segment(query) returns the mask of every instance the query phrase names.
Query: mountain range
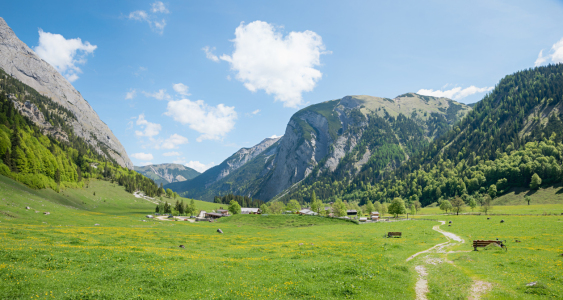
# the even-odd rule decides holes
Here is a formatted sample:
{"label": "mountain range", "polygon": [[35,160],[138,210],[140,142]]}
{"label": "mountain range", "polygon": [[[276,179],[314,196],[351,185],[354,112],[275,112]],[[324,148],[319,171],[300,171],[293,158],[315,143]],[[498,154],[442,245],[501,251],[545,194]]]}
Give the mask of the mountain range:
{"label": "mountain range", "polygon": [[169,184],[164,187],[195,198],[211,201],[214,196],[232,193],[256,198],[267,201],[279,196],[289,188],[293,188],[304,180],[317,180],[327,176],[335,176],[351,180],[366,170],[378,172],[398,166],[437,137],[445,133],[472,109],[467,106],[446,98],[439,98],[409,93],[392,99],[368,96],[349,96],[313,105],[300,110],[291,117],[283,137],[275,139],[266,139],[252,148],[243,148],[220,164],[192,180]]}
{"label": "mountain range", "polygon": [[154,181],[185,196],[210,201],[216,196],[234,194],[267,201],[296,199],[300,202],[309,202],[314,195],[327,201],[339,198],[364,204],[369,200],[386,201],[398,197],[427,205],[442,199],[460,196],[466,201],[470,196],[480,199],[487,195],[493,198],[513,188],[536,188],[542,184],[552,184],[563,181],[563,63],[520,71],[504,77],[494,89],[475,105],[465,105],[449,99],[406,93],[392,99],[362,95],[349,96],[312,105],[299,110],[290,118],[283,137],[265,139],[253,147],[241,149],[220,164],[200,174],[184,166],[168,164],[139,167],[135,170],[122,145],[88,103],[57,70],[41,59],[17,37],[0,17],[0,173],[36,188],[50,187],[58,190],[60,186],[80,187],[84,185],[84,178],[101,178],[116,181],[131,192],[141,189],[148,195],[154,196],[163,193]]}
{"label": "mountain range", "polygon": [[201,173],[193,169],[180,164],[155,164],[153,165],[139,166],[135,166],[134,169],[137,172],[151,179],[158,185],[162,184],[164,185],[175,182],[181,182],[192,179],[196,177],[201,174]]}

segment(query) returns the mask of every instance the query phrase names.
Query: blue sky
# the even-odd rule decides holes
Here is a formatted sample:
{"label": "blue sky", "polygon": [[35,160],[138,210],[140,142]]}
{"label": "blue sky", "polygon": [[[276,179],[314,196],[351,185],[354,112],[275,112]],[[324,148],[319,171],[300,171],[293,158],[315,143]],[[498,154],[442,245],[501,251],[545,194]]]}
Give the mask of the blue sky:
{"label": "blue sky", "polygon": [[476,102],[505,75],[536,65],[563,61],[563,1],[187,1],[1,1],[0,13],[19,38],[68,78],[120,140],[135,164],[178,162],[202,170],[220,162],[242,147],[249,147],[270,136],[283,134],[289,118],[299,109],[314,103],[360,94],[393,98],[408,91],[447,96],[465,103]]}

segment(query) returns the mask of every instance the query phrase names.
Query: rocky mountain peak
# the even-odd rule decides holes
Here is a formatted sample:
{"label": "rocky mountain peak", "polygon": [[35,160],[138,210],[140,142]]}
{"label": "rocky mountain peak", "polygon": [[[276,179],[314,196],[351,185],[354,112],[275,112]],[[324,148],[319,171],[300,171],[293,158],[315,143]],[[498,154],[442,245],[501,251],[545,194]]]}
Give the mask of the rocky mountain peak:
{"label": "rocky mountain peak", "polygon": [[71,120],[74,133],[82,138],[96,149],[100,154],[105,155],[102,151],[102,147],[107,149],[107,153],[121,166],[132,169],[133,165],[124,148],[109,128],[99,117],[89,104],[71,84],[52,66],[35,54],[35,52],[19,39],[5,21],[0,16],[0,67],[7,73],[69,110],[76,116],[76,120]]}

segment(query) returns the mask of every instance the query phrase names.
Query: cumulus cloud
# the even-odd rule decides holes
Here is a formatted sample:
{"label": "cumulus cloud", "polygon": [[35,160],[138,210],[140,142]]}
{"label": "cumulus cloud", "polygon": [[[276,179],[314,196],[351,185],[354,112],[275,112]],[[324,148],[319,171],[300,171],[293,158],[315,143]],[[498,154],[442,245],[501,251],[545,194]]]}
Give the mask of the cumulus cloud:
{"label": "cumulus cloud", "polygon": [[302,103],[302,93],[312,91],[322,76],[321,72],[314,68],[320,65],[320,55],[327,53],[321,37],[313,31],[291,32],[284,37],[279,28],[262,21],[256,21],[246,25],[242,23],[235,29],[234,50],[231,55],[222,54],[220,59],[229,62],[232,70],[236,72],[236,78],[243,83],[246,88],[251,91],[263,90],[268,94],[273,94],[276,101],[281,101],[285,107],[296,107]]}
{"label": "cumulus cloud", "polygon": [[135,135],[141,137],[145,136],[146,137],[152,138],[154,136],[158,135],[161,129],[161,125],[159,124],[148,122],[145,118],[144,114],[142,114],[137,118],[136,125],[143,127],[144,131],[135,131]]}
{"label": "cumulus cloud", "polygon": [[216,165],[212,162],[209,164],[204,164],[198,161],[191,161],[187,163],[186,162],[185,166],[193,169],[201,173],[205,172],[208,169]]}
{"label": "cumulus cloud", "polygon": [[189,89],[189,87],[181,83],[176,83],[178,84],[173,84],[173,89],[179,94],[184,96],[188,96],[190,95],[188,91]]}
{"label": "cumulus cloud", "polygon": [[88,54],[92,54],[97,48],[97,46],[91,44],[87,41],[83,43],[80,38],[70,39],[65,39],[62,35],[45,32],[41,29],[39,29],[39,45],[34,48],[36,54],[53,66],[60,73],[71,82],[73,82],[79,78],[78,74],[82,73],[81,69],[76,65],[84,64],[87,62],[86,57]]}
{"label": "cumulus cloud", "polygon": [[251,114],[255,115],[259,113],[260,111],[260,109],[256,109],[255,111],[251,112]]}
{"label": "cumulus cloud", "polygon": [[149,153],[144,153],[140,152],[142,153],[135,153],[130,156],[132,157],[139,160],[148,161],[153,159],[153,155]]}
{"label": "cumulus cloud", "polygon": [[205,46],[205,47],[201,49],[205,52],[207,58],[215,62],[219,62],[219,58],[214,54],[213,53],[214,49],[215,51],[215,47],[211,48],[209,46]]}
{"label": "cumulus cloud", "polygon": [[160,34],[163,34],[164,29],[166,25],[166,19],[158,20],[156,16],[157,13],[169,13],[169,10],[165,7],[164,3],[160,1],[157,1],[151,4],[151,12],[154,14],[150,14],[143,10],[139,10],[131,12],[127,17],[128,19],[133,20],[140,21],[148,23],[152,30]]}
{"label": "cumulus cloud", "polygon": [[178,148],[179,145],[186,144],[188,143],[188,139],[182,136],[177,134],[173,134],[168,138],[161,143],[161,145],[157,148],[168,149],[174,149]]}
{"label": "cumulus cloud", "polygon": [[130,89],[130,91],[126,93],[126,97],[125,98],[126,100],[133,99],[136,95],[136,90],[134,89]]}
{"label": "cumulus cloud", "polygon": [[464,89],[460,87],[456,87],[449,90],[442,90],[424,89],[420,89],[416,94],[438,97],[443,97],[455,100],[459,100],[467,97],[474,94],[487,92],[492,90],[495,87],[486,87],[480,88],[475,86],[471,86]]}
{"label": "cumulus cloud", "polygon": [[197,140],[199,142],[206,140],[217,140],[223,137],[234,128],[235,121],[237,118],[237,114],[233,107],[226,106],[222,104],[215,106],[206,105],[203,100],[191,101],[187,99],[183,99],[178,101],[169,101],[165,114],[173,118],[174,120],[186,125],[202,134]]}
{"label": "cumulus cloud", "polygon": [[539,66],[548,62],[555,63],[563,63],[563,38],[557,42],[552,46],[550,54],[549,54],[545,56],[543,54],[543,48],[540,52],[535,62],[535,66]]}
{"label": "cumulus cloud", "polygon": [[168,152],[166,153],[165,153],[162,155],[168,157],[173,156],[177,156],[182,155],[178,152]]}
{"label": "cumulus cloud", "polygon": [[283,135],[278,135],[280,136],[273,134],[275,135],[273,135],[269,138],[274,139],[279,138]]}
{"label": "cumulus cloud", "polygon": [[147,92],[143,91],[143,93],[146,97],[150,97],[154,98],[158,100],[167,100],[171,99],[171,97],[170,95],[166,93],[166,89],[160,89],[158,92],[152,93]]}

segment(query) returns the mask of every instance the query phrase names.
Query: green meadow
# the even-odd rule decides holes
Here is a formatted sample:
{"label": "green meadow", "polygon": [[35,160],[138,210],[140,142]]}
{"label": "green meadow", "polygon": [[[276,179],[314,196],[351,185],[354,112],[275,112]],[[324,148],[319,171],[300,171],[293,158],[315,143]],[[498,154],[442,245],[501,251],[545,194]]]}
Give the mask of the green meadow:
{"label": "green meadow", "polygon": [[[48,190],[33,190],[0,175],[0,299],[297,299],[415,299],[418,276],[415,267],[433,257],[446,263],[428,264],[428,299],[467,298],[475,278],[492,283],[493,289],[482,298],[518,299],[561,298],[563,237],[560,232],[563,225],[563,216],[535,217],[502,217],[507,222],[500,224],[501,217],[470,216],[430,216],[438,220],[453,220],[453,226],[442,225],[441,229],[459,234],[467,243],[452,245],[448,251],[472,251],[468,240],[499,238],[507,240],[509,252],[482,249],[477,252],[423,254],[408,262],[407,257],[447,241],[445,237],[431,228],[439,222],[426,221],[384,222],[360,225],[344,220],[292,215],[240,215],[211,222],[158,221],[146,219],[145,215],[153,213],[155,205],[147,200],[136,198],[117,185],[104,181],[91,181],[86,189],[68,189],[58,193]],[[209,210],[217,208],[217,204],[196,201],[198,209]],[[388,231],[403,232],[402,238],[384,238]],[[525,283],[538,280],[540,287],[526,288]],[[216,233],[219,228],[225,233]]]}

